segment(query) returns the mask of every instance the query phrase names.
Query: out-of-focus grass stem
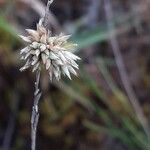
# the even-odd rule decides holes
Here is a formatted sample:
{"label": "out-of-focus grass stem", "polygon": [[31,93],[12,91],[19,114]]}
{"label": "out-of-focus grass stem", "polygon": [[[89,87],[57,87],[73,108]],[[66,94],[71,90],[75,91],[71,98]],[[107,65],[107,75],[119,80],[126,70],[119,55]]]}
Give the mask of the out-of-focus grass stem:
{"label": "out-of-focus grass stem", "polygon": [[120,50],[120,48],[118,42],[116,38],[116,32],[114,30],[114,25],[112,21],[113,16],[113,12],[110,0],[106,0],[104,1],[105,7],[106,18],[108,25],[108,29],[110,33],[110,41],[115,58],[116,62],[119,72],[123,85],[130,101],[137,116],[141,125],[142,126],[149,141],[150,143],[150,134],[148,122],[139,103],[135,93],[129,81],[128,74],[127,74],[125,66],[123,60]]}

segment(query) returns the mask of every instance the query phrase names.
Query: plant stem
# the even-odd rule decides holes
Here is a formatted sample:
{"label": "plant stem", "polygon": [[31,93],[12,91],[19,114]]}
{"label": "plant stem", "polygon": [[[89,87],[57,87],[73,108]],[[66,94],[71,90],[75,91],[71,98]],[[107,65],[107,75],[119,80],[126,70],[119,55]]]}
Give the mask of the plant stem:
{"label": "plant stem", "polygon": [[47,5],[45,12],[45,15],[43,19],[43,23],[44,27],[46,27],[48,22],[49,10],[50,6],[53,2],[55,0],[48,0]]}
{"label": "plant stem", "polygon": [[[35,89],[34,96],[34,103],[32,109],[31,124],[31,150],[35,150],[36,148],[36,143],[37,127],[39,119],[39,111],[38,107],[39,101],[41,97],[42,92],[41,94],[39,87],[40,79],[40,71],[39,69],[36,73]],[[54,1],[52,0],[48,0],[47,5],[45,12],[45,17],[44,15],[43,20],[42,22],[44,27],[46,28],[48,20],[49,10],[49,8],[51,4]]]}
{"label": "plant stem", "polygon": [[141,107],[137,97],[135,93],[129,80],[129,78],[126,70],[125,65],[123,61],[122,54],[121,54],[119,45],[117,40],[116,35],[114,28],[114,25],[112,21],[113,17],[113,12],[110,0],[104,0],[105,5],[105,9],[106,17],[108,25],[108,28],[110,32],[110,41],[115,58],[119,73],[125,90],[127,94],[130,101],[139,121],[140,122],[142,127],[146,134],[149,141],[150,141],[150,134],[149,125],[146,117],[145,116],[143,111]]}
{"label": "plant stem", "polygon": [[36,146],[36,138],[37,128],[39,117],[39,112],[38,105],[41,95],[41,93],[39,89],[40,77],[40,71],[39,69],[36,73],[35,89],[34,96],[34,103],[32,109],[31,124],[31,150],[35,150]]}

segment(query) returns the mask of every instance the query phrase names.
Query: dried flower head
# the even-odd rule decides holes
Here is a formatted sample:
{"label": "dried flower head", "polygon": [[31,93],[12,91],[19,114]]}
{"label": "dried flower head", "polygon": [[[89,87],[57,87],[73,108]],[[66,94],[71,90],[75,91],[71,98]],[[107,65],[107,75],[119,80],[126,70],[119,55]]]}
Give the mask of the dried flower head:
{"label": "dried flower head", "polygon": [[24,41],[28,43],[28,46],[21,50],[20,55],[21,53],[21,59],[26,60],[26,62],[24,66],[20,69],[21,71],[25,70],[30,67],[33,67],[33,72],[37,70],[37,69],[41,69],[41,66],[44,65],[49,74],[51,80],[55,77],[58,81],[61,77],[61,73],[62,74],[66,75],[71,79],[70,73],[77,75],[76,70],[74,69],[78,69],[78,65],[75,61],[80,60],[80,58],[69,51],[70,50],[72,50],[78,45],[70,43],[69,44],[68,40],[70,37],[70,35],[65,35],[61,34],[57,36],[51,36],[51,35],[50,31],[45,28],[42,24],[42,20],[41,19],[37,25],[37,30],[26,29],[27,33],[28,31],[29,36],[26,37],[21,35],[20,36]]}

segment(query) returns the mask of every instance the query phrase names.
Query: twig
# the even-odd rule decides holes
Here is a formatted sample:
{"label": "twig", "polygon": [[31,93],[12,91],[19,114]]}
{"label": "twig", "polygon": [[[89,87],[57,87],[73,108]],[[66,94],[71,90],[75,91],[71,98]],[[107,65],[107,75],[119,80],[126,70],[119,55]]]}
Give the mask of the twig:
{"label": "twig", "polygon": [[53,2],[53,0],[48,0],[47,5],[45,12],[44,20],[43,24],[46,28],[47,24],[49,15],[49,10],[50,6]]}
{"label": "twig", "polygon": [[110,40],[114,54],[116,62],[121,79],[126,92],[130,101],[139,121],[141,124],[148,138],[149,141],[150,137],[150,134],[148,122],[138,101],[138,99],[130,83],[128,76],[123,60],[120,50],[120,48],[117,40],[116,35],[114,28],[114,25],[112,21],[113,17],[113,13],[111,4],[110,0],[104,0],[105,8],[106,17],[108,25],[108,28],[110,32]]}
{"label": "twig", "polygon": [[34,100],[34,104],[32,109],[31,124],[31,149],[34,150],[35,150],[36,146],[36,139],[37,127],[39,118],[39,114],[38,105],[41,95],[41,93],[39,89],[40,75],[40,71],[39,69],[36,73],[36,80],[35,85]]}
{"label": "twig", "polygon": [[[41,16],[39,17],[43,17],[45,14],[45,6],[41,1],[37,0],[19,0],[27,4],[36,12]],[[48,11],[48,20],[47,21],[55,28],[57,32],[61,32],[62,30],[61,26],[56,18],[52,12],[50,11]],[[48,7],[50,6],[46,7],[48,8],[48,10],[50,9]],[[47,1],[49,2],[50,0]]]}
{"label": "twig", "polygon": [[[41,94],[39,87],[40,81],[40,71],[39,69],[36,73],[35,89],[34,96],[34,104],[32,109],[31,124],[31,150],[35,150],[36,148],[36,141],[37,127],[39,119],[39,111],[38,107],[39,101],[41,97],[42,92]],[[43,27],[44,25],[45,29],[48,21],[49,10],[50,4],[54,1],[52,0],[48,0],[47,5],[45,12],[45,14],[43,18],[42,19]]]}

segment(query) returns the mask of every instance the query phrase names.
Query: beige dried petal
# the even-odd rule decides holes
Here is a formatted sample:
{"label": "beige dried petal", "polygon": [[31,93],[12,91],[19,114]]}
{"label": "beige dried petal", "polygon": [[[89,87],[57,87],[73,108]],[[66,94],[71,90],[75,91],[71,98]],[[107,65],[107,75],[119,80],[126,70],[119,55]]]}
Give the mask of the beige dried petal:
{"label": "beige dried petal", "polygon": [[47,38],[46,34],[43,34],[40,39],[40,43],[41,42],[46,44]]}
{"label": "beige dried petal", "polygon": [[45,44],[41,44],[40,48],[41,52],[45,51],[47,47],[46,46]]}
{"label": "beige dried petal", "polygon": [[32,48],[37,49],[38,48],[40,44],[37,42],[33,42],[31,45]]}
{"label": "beige dried petal", "polygon": [[60,71],[59,67],[55,67],[57,68],[53,68],[54,75],[57,80],[60,80]]}
{"label": "beige dried petal", "polygon": [[33,40],[38,41],[39,41],[39,39],[40,37],[38,32],[34,30],[28,29],[25,30],[29,33],[29,34],[32,38],[33,36]]}
{"label": "beige dried petal", "polygon": [[48,43],[51,45],[53,45],[55,41],[57,38],[58,37],[52,37],[48,38]]}
{"label": "beige dried petal", "polygon": [[20,38],[26,42],[30,43],[32,41],[28,38],[30,37],[24,37],[26,36],[19,35]]}
{"label": "beige dried petal", "polygon": [[60,58],[65,64],[67,61],[64,55],[60,52],[58,52]]}
{"label": "beige dried petal", "polygon": [[77,56],[70,52],[66,51],[64,51],[64,55],[67,57],[69,58],[67,59],[80,60],[81,60],[81,58]]}
{"label": "beige dried petal", "polygon": [[45,28],[42,26],[38,24],[37,25],[37,30],[40,35],[45,34],[47,32]]}
{"label": "beige dried petal", "polygon": [[48,70],[51,64],[51,61],[48,59],[47,58],[46,65],[46,70]]}
{"label": "beige dried petal", "polygon": [[78,65],[74,60],[70,60],[70,65],[77,69],[78,69]]}
{"label": "beige dried petal", "polygon": [[53,36],[48,38],[48,42],[55,41],[58,37],[57,36]]}
{"label": "beige dried petal", "polygon": [[26,55],[24,57],[25,60],[29,57],[31,53],[29,52],[30,53],[26,53]]}
{"label": "beige dried petal", "polygon": [[54,61],[56,62],[55,63],[58,65],[64,65],[62,61],[63,60],[58,59]]}
{"label": "beige dried petal", "polygon": [[58,36],[57,37],[55,41],[55,44],[58,46],[62,46],[60,45],[65,44],[70,37],[70,35],[65,35],[61,34]]}
{"label": "beige dried petal", "polygon": [[58,56],[56,55],[52,52],[50,52],[49,57],[49,58],[53,60],[58,59]]}
{"label": "beige dried petal", "polygon": [[35,65],[38,61],[38,57],[34,56],[33,56],[32,60],[31,65]]}
{"label": "beige dried petal", "polygon": [[24,66],[20,68],[20,71],[23,71],[30,67],[30,60],[28,59]]}
{"label": "beige dried petal", "polygon": [[48,58],[48,56],[44,53],[42,53],[41,56],[43,63],[44,64],[45,64]]}
{"label": "beige dried petal", "polygon": [[40,54],[40,50],[38,49],[36,50],[35,51],[35,55],[38,57]]}
{"label": "beige dried petal", "polygon": [[67,67],[66,66],[62,66],[63,73],[67,75],[69,78],[70,80],[71,78],[70,73]]}
{"label": "beige dried petal", "polygon": [[68,50],[63,47],[56,45],[57,46],[53,46],[51,49],[52,51],[56,51],[61,50],[63,51]]}
{"label": "beige dried petal", "polygon": [[72,35],[64,35],[59,37],[59,41],[63,41],[63,42],[68,40],[71,36]]}
{"label": "beige dried petal", "polygon": [[70,66],[68,66],[69,71],[76,76],[77,76],[77,74],[74,68]]}
{"label": "beige dried petal", "polygon": [[62,45],[65,49],[70,50],[74,50],[77,46],[77,44],[70,43],[66,43]]}
{"label": "beige dried petal", "polygon": [[31,50],[30,53],[30,54],[35,55],[35,50]]}
{"label": "beige dried petal", "polygon": [[45,54],[49,56],[50,52],[47,48],[45,51]]}
{"label": "beige dried petal", "polygon": [[52,81],[53,70],[51,66],[49,69],[49,73],[50,81]]}
{"label": "beige dried petal", "polygon": [[37,63],[34,67],[32,71],[33,72],[35,72],[39,67],[40,63]]}
{"label": "beige dried petal", "polygon": [[27,47],[23,48],[20,52],[20,54],[27,53],[31,50],[29,47]]}

